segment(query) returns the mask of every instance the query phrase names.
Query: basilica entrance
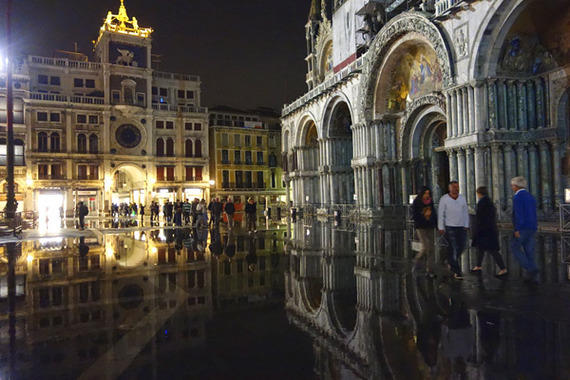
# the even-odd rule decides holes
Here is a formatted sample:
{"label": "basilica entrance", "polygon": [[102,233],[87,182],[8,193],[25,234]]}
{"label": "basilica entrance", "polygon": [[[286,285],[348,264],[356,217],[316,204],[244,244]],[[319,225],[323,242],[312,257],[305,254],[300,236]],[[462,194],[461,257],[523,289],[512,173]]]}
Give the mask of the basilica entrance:
{"label": "basilica entrance", "polygon": [[354,178],[354,174],[351,165],[351,161],[353,157],[352,133],[351,129],[352,123],[352,117],[347,103],[339,97],[333,100],[329,106],[328,111],[325,117],[325,125],[328,125],[328,133],[324,142],[325,151],[323,167],[323,171],[321,175],[321,192],[324,203],[331,204],[350,204],[354,202],[353,194],[355,193]]}

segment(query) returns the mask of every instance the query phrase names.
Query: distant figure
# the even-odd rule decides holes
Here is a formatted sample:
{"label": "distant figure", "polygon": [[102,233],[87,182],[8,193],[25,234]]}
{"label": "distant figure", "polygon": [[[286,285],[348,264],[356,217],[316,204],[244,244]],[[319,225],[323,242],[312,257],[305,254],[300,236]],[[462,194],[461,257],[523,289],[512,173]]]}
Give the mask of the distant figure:
{"label": "distant figure", "polygon": [[535,261],[535,234],[537,230],[536,200],[526,189],[527,185],[527,181],[523,176],[515,177],[511,181],[511,186],[512,190],[515,194],[513,198],[513,214],[514,236],[511,247],[513,254],[519,263],[527,271],[527,282],[534,283],[538,282],[538,270]]}
{"label": "distant figure", "polygon": [[431,278],[433,275],[433,268],[435,251],[434,236],[435,229],[437,222],[437,217],[434,206],[431,191],[428,187],[422,187],[415,199],[412,206],[414,225],[419,239],[422,245],[422,249],[419,251],[414,260],[414,269],[418,269],[420,259],[425,255],[427,261],[426,270]]}
{"label": "distant figure", "polygon": [[211,211],[210,209],[211,214],[212,222],[213,227],[218,228],[221,216],[221,214],[223,210],[223,206],[218,197],[215,197],[211,205]]}
{"label": "distant figure", "polygon": [[496,276],[499,277],[507,275],[506,267],[502,258],[499,252],[500,247],[499,242],[495,207],[488,195],[488,190],[486,186],[477,187],[476,193],[478,200],[474,222],[473,231],[472,246],[477,248],[477,258],[476,265],[471,271],[475,273],[481,273],[482,269],[481,265],[483,261],[485,251],[489,252],[494,259],[500,270]]}
{"label": "distant figure", "polygon": [[89,212],[89,209],[81,200],[78,204],[79,229],[84,231],[85,227],[85,216],[87,216]]}
{"label": "distant figure", "polygon": [[233,229],[234,223],[235,206],[231,197],[228,197],[226,204],[225,202],[224,210],[226,214],[228,222],[228,227],[230,230]]}
{"label": "distant figure", "polygon": [[257,232],[256,227],[257,212],[256,203],[252,197],[250,197],[246,206],[245,205],[245,210],[247,222],[247,228],[249,232],[250,233],[255,232],[253,233]]}
{"label": "distant figure", "polygon": [[465,248],[467,237],[466,231],[469,227],[469,217],[466,199],[459,192],[459,185],[457,181],[451,181],[449,184],[449,193],[442,196],[439,203],[438,218],[438,227],[440,235],[444,235],[449,245],[448,260],[455,279],[462,279],[463,277],[459,263],[461,253]]}

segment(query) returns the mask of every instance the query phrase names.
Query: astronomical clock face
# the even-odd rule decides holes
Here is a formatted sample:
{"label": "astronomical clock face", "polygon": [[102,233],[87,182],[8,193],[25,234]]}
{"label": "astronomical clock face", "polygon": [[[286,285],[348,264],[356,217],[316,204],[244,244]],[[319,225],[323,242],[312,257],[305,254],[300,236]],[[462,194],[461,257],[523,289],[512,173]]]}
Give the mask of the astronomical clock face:
{"label": "astronomical clock face", "polygon": [[141,140],[141,133],[139,129],[135,126],[131,124],[121,124],[117,129],[115,135],[116,140],[122,147],[127,148],[135,148],[140,144]]}

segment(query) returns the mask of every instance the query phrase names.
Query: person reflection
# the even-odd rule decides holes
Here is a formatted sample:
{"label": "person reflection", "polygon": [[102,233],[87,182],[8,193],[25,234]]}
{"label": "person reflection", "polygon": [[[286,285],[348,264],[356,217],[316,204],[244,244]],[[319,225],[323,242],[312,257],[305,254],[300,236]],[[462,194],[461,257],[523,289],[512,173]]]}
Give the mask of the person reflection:
{"label": "person reflection", "polygon": [[467,377],[467,362],[472,359],[473,336],[473,328],[470,323],[470,317],[467,309],[463,302],[452,299],[448,299],[449,307],[447,320],[445,320],[441,330],[441,337],[443,352],[446,357],[450,362],[452,373],[451,378],[463,379]]}
{"label": "person reflection", "polygon": [[237,238],[235,234],[231,231],[228,233],[226,245],[224,249],[225,254],[228,258],[230,262],[235,255],[236,251],[236,242]]}
{"label": "person reflection", "polygon": [[441,317],[437,313],[435,305],[433,303],[429,303],[425,307],[420,320],[417,326],[417,347],[424,359],[430,370],[432,377],[436,377],[438,350],[441,334]]}
{"label": "person reflection", "polygon": [[257,268],[257,262],[256,247],[257,239],[253,236],[252,235],[249,239],[248,255],[247,253],[246,257],[246,261],[248,265],[248,269],[250,272],[254,272]]}
{"label": "person reflection", "polygon": [[210,231],[211,237],[211,243],[209,247],[211,253],[218,258],[223,252],[223,248],[219,229],[215,228]]}
{"label": "person reflection", "polygon": [[85,237],[83,236],[82,235],[79,239],[79,245],[78,247],[79,255],[82,257],[86,256],[89,252],[89,246],[85,244]]}

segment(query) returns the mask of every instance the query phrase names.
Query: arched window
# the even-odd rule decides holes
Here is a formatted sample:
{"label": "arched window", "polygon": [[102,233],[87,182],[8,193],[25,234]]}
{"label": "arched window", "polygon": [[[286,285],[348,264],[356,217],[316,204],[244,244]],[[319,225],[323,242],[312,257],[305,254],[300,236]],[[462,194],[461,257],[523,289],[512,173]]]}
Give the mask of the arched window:
{"label": "arched window", "polygon": [[46,132],[42,132],[38,133],[38,152],[48,152],[48,137]]}
{"label": "arched window", "polygon": [[87,139],[85,135],[83,134],[79,134],[77,137],[77,152],[80,153],[87,153]]}
{"label": "arched window", "polygon": [[195,145],[195,157],[202,157],[202,144],[201,140],[196,140]]}
{"label": "arched window", "polygon": [[174,140],[170,138],[166,140],[166,156],[170,157],[174,157]]}
{"label": "arched window", "polygon": [[60,152],[61,150],[60,141],[60,137],[59,133],[55,132],[53,132],[50,136],[50,152]]}
{"label": "arched window", "polygon": [[163,157],[164,155],[164,142],[162,138],[158,138],[156,141],[156,156],[159,157]]}
{"label": "arched window", "polygon": [[98,136],[95,134],[91,134],[89,137],[89,153],[94,154],[98,153]]}
{"label": "arched window", "polygon": [[188,139],[185,143],[185,157],[192,157],[193,151],[193,145],[192,140]]}

